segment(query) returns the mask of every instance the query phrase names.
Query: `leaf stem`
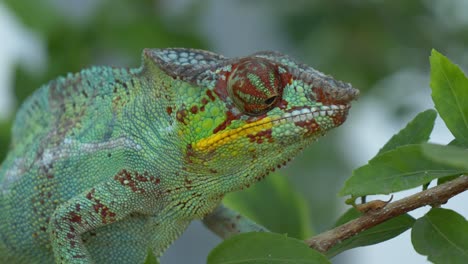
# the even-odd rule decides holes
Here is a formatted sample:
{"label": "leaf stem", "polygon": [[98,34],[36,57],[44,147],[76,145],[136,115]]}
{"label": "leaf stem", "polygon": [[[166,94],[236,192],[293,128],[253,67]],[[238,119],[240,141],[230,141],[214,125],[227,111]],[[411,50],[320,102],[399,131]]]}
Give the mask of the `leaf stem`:
{"label": "leaf stem", "polygon": [[452,197],[467,190],[468,188],[468,176],[464,175],[451,181],[420,192],[388,204],[385,207],[369,211],[360,217],[335,228],[317,235],[305,241],[310,247],[324,253],[340,242],[357,234],[373,227],[385,221],[413,210],[428,205],[438,205],[446,203]]}

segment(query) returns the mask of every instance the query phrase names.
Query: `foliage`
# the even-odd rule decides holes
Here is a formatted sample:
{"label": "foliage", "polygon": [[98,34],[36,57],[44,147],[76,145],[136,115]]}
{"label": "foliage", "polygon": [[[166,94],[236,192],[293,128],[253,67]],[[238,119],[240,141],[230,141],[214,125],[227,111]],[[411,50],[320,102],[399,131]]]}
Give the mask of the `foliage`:
{"label": "foliage", "polygon": [[235,263],[244,264],[268,264],[272,263],[285,264],[323,264],[330,263],[325,256],[306,246],[302,241],[278,234],[270,233],[254,233],[256,232],[238,235],[228,239],[212,251],[208,257],[207,264]]}
{"label": "foliage", "polygon": [[413,227],[411,236],[414,247],[417,252],[423,255],[427,255],[429,260],[435,263],[466,263],[468,256],[468,223],[464,217],[451,210],[439,208],[434,208],[424,216],[417,220]]}
{"label": "foliage", "polygon": [[266,227],[271,231],[279,233],[284,233],[291,237],[306,239],[312,234],[310,227],[309,210],[303,197],[293,189],[287,178],[282,175],[276,173],[269,176],[263,181],[243,191],[229,194],[225,197],[223,201],[225,205],[240,212],[252,220]]}
{"label": "foliage", "polygon": [[[362,232],[338,244],[330,249],[326,254],[328,257],[332,257],[344,251],[358,247],[376,244],[393,238],[399,235],[413,226],[415,219],[407,214],[403,214],[403,215],[396,217]],[[351,208],[339,218],[335,224],[336,227],[357,218],[363,214],[354,208]]]}

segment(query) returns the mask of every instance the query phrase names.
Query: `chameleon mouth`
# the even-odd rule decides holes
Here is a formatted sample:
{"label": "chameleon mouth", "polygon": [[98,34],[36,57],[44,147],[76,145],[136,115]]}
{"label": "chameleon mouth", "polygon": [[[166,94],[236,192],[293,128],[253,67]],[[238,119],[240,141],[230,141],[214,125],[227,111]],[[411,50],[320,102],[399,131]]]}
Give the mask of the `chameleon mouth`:
{"label": "chameleon mouth", "polygon": [[325,105],[318,107],[310,107],[312,108],[305,107],[300,109],[296,109],[288,112],[283,115],[282,119],[290,120],[294,122],[298,122],[310,120],[320,117],[324,117],[327,116],[332,117],[338,115],[343,115],[347,113],[351,105],[331,105],[327,106]]}
{"label": "chameleon mouth", "polygon": [[317,122],[320,118],[324,117],[328,117],[332,119],[335,126],[341,125],[344,121],[350,108],[350,104],[346,104],[344,105],[327,105],[315,107],[305,107],[298,109],[291,110],[286,113],[280,118],[273,121],[282,124],[292,122],[300,126],[306,125],[303,123]]}
{"label": "chameleon mouth", "polygon": [[350,105],[346,104],[347,105],[333,105],[314,107],[305,107],[298,109],[293,109],[284,114],[280,117],[265,117],[261,119],[250,122],[241,127],[220,132],[217,133],[192,144],[192,148],[195,150],[208,151],[242,137],[256,137],[263,133],[267,134],[271,133],[271,129],[276,125],[281,125],[289,123],[307,129],[306,135],[314,134],[318,132],[323,132],[327,130],[340,125],[345,121]]}

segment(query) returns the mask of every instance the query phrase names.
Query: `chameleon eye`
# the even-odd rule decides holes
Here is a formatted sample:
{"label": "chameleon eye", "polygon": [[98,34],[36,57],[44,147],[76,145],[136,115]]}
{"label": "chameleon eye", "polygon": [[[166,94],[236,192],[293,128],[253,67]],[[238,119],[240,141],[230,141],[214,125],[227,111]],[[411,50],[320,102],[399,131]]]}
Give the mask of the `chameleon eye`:
{"label": "chameleon eye", "polygon": [[227,82],[227,87],[229,95],[238,109],[249,115],[260,115],[272,109],[280,97],[282,89],[282,82],[276,66],[265,59],[261,58],[248,58],[241,61],[236,65],[233,66],[233,71],[229,76]]}

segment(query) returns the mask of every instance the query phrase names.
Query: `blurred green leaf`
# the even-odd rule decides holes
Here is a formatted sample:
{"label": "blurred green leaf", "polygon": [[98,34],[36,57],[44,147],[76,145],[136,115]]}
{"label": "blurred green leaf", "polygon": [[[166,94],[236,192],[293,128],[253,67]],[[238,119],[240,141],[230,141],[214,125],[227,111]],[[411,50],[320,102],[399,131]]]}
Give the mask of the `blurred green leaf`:
{"label": "blurred green leaf", "polygon": [[63,25],[64,21],[64,16],[60,14],[56,8],[50,0],[44,0],[40,2],[31,1],[27,0],[2,0],[7,6],[10,9],[19,17],[26,26],[31,28],[43,34],[46,34],[52,31],[58,26]]}
{"label": "blurred green leaf", "polygon": [[422,152],[421,145],[405,145],[397,148],[377,156],[370,160],[368,164],[354,170],[352,176],[346,180],[344,187],[340,190],[339,194],[343,196],[349,194],[356,197],[373,194],[386,194],[416,187],[427,183],[434,179],[447,176],[460,174],[466,172],[466,169],[458,169],[445,165],[437,163],[426,157]]}
{"label": "blurred green leaf", "polygon": [[154,255],[151,249],[150,251],[149,249],[147,257],[144,263],[145,264],[159,264],[159,263],[157,259]]}
{"label": "blurred green leaf", "polygon": [[11,135],[11,123],[6,121],[1,121],[0,119],[0,163],[3,161],[7,153]]}
{"label": "blurred green leaf", "polygon": [[184,31],[185,27],[180,27],[178,31],[163,23],[156,1],[151,0],[117,1],[104,0],[92,5],[87,15],[79,19],[71,19],[71,15],[63,15],[73,11],[54,1],[47,0],[38,4],[30,1],[20,0],[5,0],[7,5],[21,20],[28,27],[39,33],[46,43],[48,59],[48,65],[40,74],[27,72],[21,67],[16,68],[14,93],[20,103],[36,89],[51,80],[70,72],[76,72],[93,65],[107,65],[121,67],[138,67],[141,59],[141,53],[144,48],[179,46],[203,48],[207,46],[199,35],[188,29]]}
{"label": "blurred green leaf", "polygon": [[416,144],[426,142],[429,138],[432,131],[437,114],[435,110],[430,109],[425,111],[418,114],[413,120],[408,123],[406,127],[401,130],[390,139],[379,151],[377,155],[382,153],[393,149],[400,146],[411,144]]}
{"label": "blurred green leaf", "polygon": [[287,178],[279,174],[274,173],[270,175],[263,181],[243,191],[227,194],[223,201],[226,206],[239,212],[254,221],[277,233],[287,233],[290,237],[303,238],[311,236],[312,232],[310,226],[310,221],[308,208],[303,197],[293,189]]}
{"label": "blurred green leaf", "polygon": [[412,229],[411,237],[414,248],[419,253],[427,256],[429,261],[436,263],[440,263],[463,264],[467,263],[468,257],[468,222],[464,217],[451,210],[439,208],[433,208],[424,216],[417,220]]}
{"label": "blurred green leaf", "polygon": [[438,163],[447,165],[456,168],[462,169],[468,172],[468,150],[466,149],[454,146],[448,146],[433,144],[423,144],[422,147],[423,154],[430,159]]}
{"label": "blurred green leaf", "polygon": [[438,178],[437,183],[437,185],[440,185],[446,182],[448,182],[457,178],[461,176],[462,175],[451,175],[453,176],[441,177],[443,178]]}
{"label": "blurred green leaf", "polygon": [[446,125],[455,137],[457,141],[465,146],[468,146],[468,80],[460,68],[451,62],[446,57],[434,50],[433,49],[430,57],[431,69],[431,80],[432,96],[435,106]]}
{"label": "blurred green leaf", "polygon": [[[343,241],[327,251],[326,255],[330,258],[342,252],[354,248],[376,244],[391,239],[397,236],[412,227],[415,221],[414,218],[407,214],[403,214],[362,232],[348,239]],[[355,219],[363,214],[354,208],[351,208],[346,212],[337,220],[336,227]]]}
{"label": "blurred green leaf", "polygon": [[209,255],[207,261],[208,264],[226,264],[230,263],[247,264],[270,264],[274,263],[283,264],[309,264],[330,263],[325,256],[310,248],[302,241],[279,234],[260,232],[254,232],[252,233],[246,233],[234,236],[226,240],[216,247]]}

